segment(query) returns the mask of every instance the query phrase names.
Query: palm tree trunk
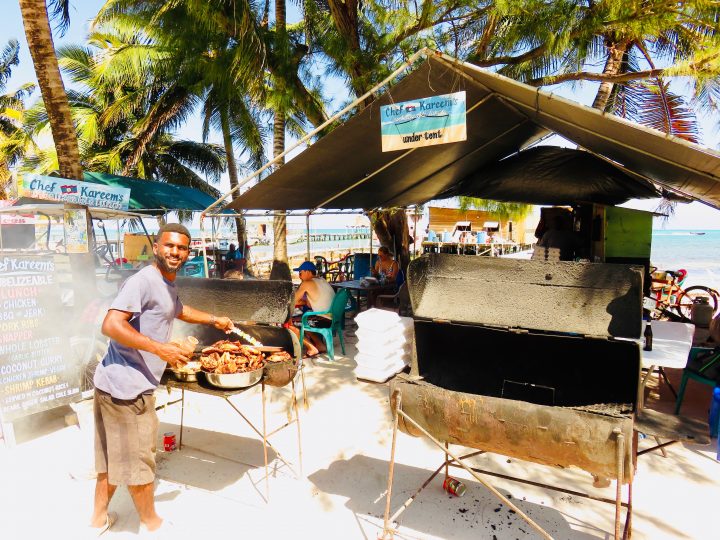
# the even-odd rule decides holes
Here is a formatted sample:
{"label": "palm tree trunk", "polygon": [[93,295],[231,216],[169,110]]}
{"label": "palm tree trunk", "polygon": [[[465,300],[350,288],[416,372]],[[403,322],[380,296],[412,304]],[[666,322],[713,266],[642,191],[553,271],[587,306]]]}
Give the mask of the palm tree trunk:
{"label": "palm tree trunk", "polygon": [[[273,261],[270,279],[276,279],[291,280],[291,274],[288,262],[287,243],[287,225],[285,213],[275,212],[273,223],[274,242],[273,249]],[[276,157],[283,153],[285,148],[285,112],[279,108],[275,111],[273,131],[273,156]],[[285,34],[286,28],[286,11],[285,0],[276,0],[275,5],[276,33],[277,31],[276,44],[284,47],[287,43]],[[276,169],[284,164],[284,159],[276,164]]]}
{"label": "palm tree trunk", "polygon": [[[614,75],[620,73],[621,68],[624,55],[628,48],[629,42],[619,42],[609,39],[606,42],[609,52],[603,72],[603,74]],[[601,110],[605,110],[615,83],[609,82],[602,82],[599,87],[595,98],[592,107]]]}
{"label": "palm tree trunk", "polygon": [[26,35],[42,96],[48,115],[54,142],[56,148],[61,176],[70,179],[83,180],[83,174],[76,132],[71,115],[70,107],[61,76],[53,41],[45,0],[19,0]]}
{"label": "palm tree trunk", "polygon": [[[274,279],[291,280],[292,277],[288,262],[287,243],[287,222],[285,214],[279,211],[276,211],[273,218],[273,233],[274,237],[273,252],[273,262],[270,277],[270,279]],[[273,153],[275,158],[284,151],[285,135],[285,120],[284,113],[276,111],[274,122]],[[284,163],[284,159],[276,165],[276,170]]]}
{"label": "palm tree trunk", "polygon": [[406,212],[405,208],[393,208],[374,211],[370,214],[371,226],[377,236],[381,246],[385,246],[393,253],[400,268],[406,273],[408,265],[410,261],[409,237],[409,230]]}
{"label": "palm tree trunk", "polygon": [[[60,176],[68,179],[83,180],[83,173],[76,131],[72,119],[69,103],[62,79],[56,54],[45,0],[19,0],[27,40],[45,107],[47,112],[58,159]],[[73,276],[74,304],[76,315],[72,320],[79,321],[83,310],[96,296],[95,263],[92,248],[87,253],[71,254],[69,260]],[[67,204],[68,207],[84,209],[88,233],[91,237],[93,224],[87,206]],[[70,333],[76,335],[85,335],[87,329],[80,325],[70,329]]]}
{"label": "palm tree trunk", "polygon": [[[227,160],[229,179],[231,189],[235,189],[238,185],[239,179],[236,160],[235,160],[231,134],[230,130],[229,111],[227,106],[223,105],[220,114],[221,126],[224,146]],[[242,252],[246,260],[248,256],[245,249],[247,244],[246,237],[245,217],[240,217],[235,219],[238,245],[238,249]],[[232,195],[233,200],[239,198],[239,193],[235,190]]]}

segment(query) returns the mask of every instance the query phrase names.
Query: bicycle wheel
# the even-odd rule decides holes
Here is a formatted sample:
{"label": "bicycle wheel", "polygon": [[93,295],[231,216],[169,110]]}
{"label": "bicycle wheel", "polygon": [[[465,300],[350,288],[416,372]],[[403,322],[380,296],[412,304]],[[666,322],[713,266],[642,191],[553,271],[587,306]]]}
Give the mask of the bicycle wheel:
{"label": "bicycle wheel", "polygon": [[717,313],[718,303],[718,299],[717,292],[713,289],[703,286],[692,286],[683,290],[678,297],[675,307],[686,322],[691,322],[692,308],[694,302],[697,298],[704,297],[708,299],[708,303],[713,309],[713,314]]}

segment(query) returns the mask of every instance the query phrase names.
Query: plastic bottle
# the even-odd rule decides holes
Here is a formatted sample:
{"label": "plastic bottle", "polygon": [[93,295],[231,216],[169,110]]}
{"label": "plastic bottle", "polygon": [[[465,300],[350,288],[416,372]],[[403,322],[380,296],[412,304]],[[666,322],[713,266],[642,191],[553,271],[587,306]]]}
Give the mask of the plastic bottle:
{"label": "plastic bottle", "polygon": [[720,387],[715,387],[713,393],[713,397],[710,410],[708,422],[709,422],[710,432],[711,437],[717,437],[718,433],[718,422],[720,414]]}
{"label": "plastic bottle", "polygon": [[644,332],[644,338],[645,342],[644,345],[643,350],[648,351],[652,351],[653,334],[650,322],[648,321],[646,324]]}

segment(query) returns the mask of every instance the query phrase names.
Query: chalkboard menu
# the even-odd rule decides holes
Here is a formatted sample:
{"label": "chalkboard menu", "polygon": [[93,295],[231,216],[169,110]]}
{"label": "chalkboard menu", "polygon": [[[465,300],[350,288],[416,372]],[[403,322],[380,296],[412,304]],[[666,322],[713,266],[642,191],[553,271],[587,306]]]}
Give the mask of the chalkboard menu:
{"label": "chalkboard menu", "polygon": [[72,310],[63,304],[59,282],[68,281],[62,264],[58,264],[57,257],[46,255],[0,254],[0,414],[5,422],[79,400],[80,392],[81,365],[71,355],[68,336]]}

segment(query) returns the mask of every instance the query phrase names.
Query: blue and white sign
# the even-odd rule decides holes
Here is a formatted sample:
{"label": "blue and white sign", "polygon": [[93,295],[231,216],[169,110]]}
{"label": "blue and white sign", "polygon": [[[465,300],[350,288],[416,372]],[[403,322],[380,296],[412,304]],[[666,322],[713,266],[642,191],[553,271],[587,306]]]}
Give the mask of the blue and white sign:
{"label": "blue and white sign", "polygon": [[78,204],[96,208],[105,208],[119,210],[128,210],[130,201],[130,189],[54,177],[34,174],[28,174],[18,179],[18,196]]}
{"label": "blue and white sign", "polygon": [[381,107],[381,128],[382,148],[384,152],[467,140],[466,123],[466,95],[463,91],[450,94],[436,96],[384,106]]}

